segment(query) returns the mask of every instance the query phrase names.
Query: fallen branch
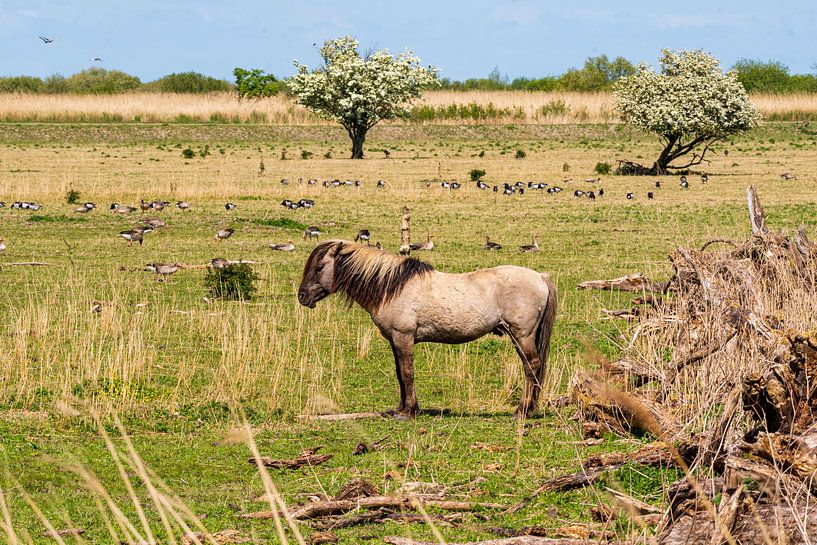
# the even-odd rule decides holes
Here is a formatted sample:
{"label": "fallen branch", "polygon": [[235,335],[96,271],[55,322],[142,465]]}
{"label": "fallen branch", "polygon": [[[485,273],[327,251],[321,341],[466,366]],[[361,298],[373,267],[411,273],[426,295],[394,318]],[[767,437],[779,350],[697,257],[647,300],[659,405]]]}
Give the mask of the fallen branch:
{"label": "fallen branch", "polygon": [[637,292],[662,292],[667,288],[665,284],[655,282],[647,278],[642,273],[635,273],[609,280],[593,280],[581,282],[578,286],[578,289],[619,289],[624,291]]}
{"label": "fallen branch", "polygon": [[[376,496],[372,496],[349,500],[336,500],[310,503],[290,510],[289,517],[295,520],[309,519],[341,514],[358,509],[366,509],[389,508],[411,510],[421,507],[432,507],[444,510],[455,511],[475,511],[483,509],[505,509],[504,505],[492,503],[479,503],[460,501],[441,500],[437,497],[412,496],[408,497]],[[253,513],[239,514],[238,518],[257,519],[267,519],[286,515],[271,511],[262,511]]]}
{"label": "fallen branch", "polygon": [[259,460],[254,457],[248,460],[249,463],[255,465],[262,465],[269,468],[278,469],[297,469],[306,465],[313,466],[321,464],[332,458],[334,454],[325,454],[321,455],[315,454],[322,446],[318,446],[304,451],[295,459],[287,460],[276,460],[266,457],[261,457]]}
{"label": "fallen branch", "polygon": [[424,523],[431,522],[434,524],[442,526],[451,526],[462,521],[464,515],[462,513],[440,514],[429,514],[425,515],[413,513],[396,513],[388,511],[378,511],[378,512],[342,517],[335,517],[309,523],[313,528],[324,530],[331,530],[366,524],[392,522],[417,523]]}
{"label": "fallen branch", "polygon": [[0,268],[7,266],[50,266],[50,263],[42,262],[10,262],[8,263],[0,263]]}
{"label": "fallen branch", "polygon": [[300,415],[296,418],[307,420],[336,421],[349,420],[384,417],[384,413],[378,412],[361,412],[359,413],[329,414],[321,415]]}

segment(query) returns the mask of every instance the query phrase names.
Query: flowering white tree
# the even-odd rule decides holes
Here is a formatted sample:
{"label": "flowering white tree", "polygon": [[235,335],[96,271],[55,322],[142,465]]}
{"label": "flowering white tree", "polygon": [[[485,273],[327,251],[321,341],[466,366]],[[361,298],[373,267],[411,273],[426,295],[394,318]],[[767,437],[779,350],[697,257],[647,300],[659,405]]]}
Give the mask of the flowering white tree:
{"label": "flowering white tree", "polygon": [[358,43],[351,35],[342,38],[326,41],[320,51],[325,65],[310,72],[308,68],[296,60],[294,63],[298,71],[288,82],[289,88],[298,98],[299,103],[327,119],[335,120],[345,128],[352,141],[352,158],[363,159],[363,146],[368,130],[380,121],[407,114],[405,107],[414,99],[419,97],[423,89],[432,85],[438,85],[437,68],[420,66],[420,60],[409,51],[393,56],[386,50],[376,51],[362,58],[358,51]]}
{"label": "flowering white tree", "polygon": [[[614,86],[615,105],[623,120],[643,130],[657,134],[665,147],[651,169],[641,169],[649,174],[664,174],[670,169],[682,169],[702,163],[711,144],[728,136],[756,127],[761,117],[757,109],[749,100],[746,92],[734,71],[724,73],[717,59],[701,51],[675,52],[663,49],[660,74],[642,63],[634,75],[621,78]],[[681,164],[671,164],[691,152],[693,156]]]}

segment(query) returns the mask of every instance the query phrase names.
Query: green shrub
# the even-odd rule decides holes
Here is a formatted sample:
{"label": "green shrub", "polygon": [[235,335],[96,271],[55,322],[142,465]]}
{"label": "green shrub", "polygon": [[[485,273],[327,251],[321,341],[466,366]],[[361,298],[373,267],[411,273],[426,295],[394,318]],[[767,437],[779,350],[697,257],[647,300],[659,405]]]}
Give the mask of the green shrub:
{"label": "green shrub", "polygon": [[251,300],[257,289],[255,282],[259,279],[250,265],[245,263],[236,263],[228,265],[222,269],[208,269],[205,278],[205,284],[210,294],[215,298],[229,300]]}
{"label": "green shrub", "polygon": [[526,157],[526,153],[525,151],[521,149],[517,149],[515,154],[515,158],[518,159],[522,159]]}
{"label": "green shrub", "polygon": [[211,77],[192,71],[181,73],[173,73],[165,76],[149,84],[145,85],[145,90],[156,90],[167,93],[203,93],[231,91],[233,87],[229,82]]}
{"label": "green shrub", "polygon": [[195,155],[195,154],[193,150],[189,148],[185,148],[182,152],[182,156],[186,159],[192,159]]}
{"label": "green shrub", "polygon": [[67,191],[66,196],[66,202],[69,204],[77,204],[80,199],[80,193],[72,188]]}
{"label": "green shrub", "polygon": [[600,162],[595,165],[594,170],[596,174],[605,175],[609,174],[611,167],[610,163],[604,162]]}
{"label": "green shrub", "polygon": [[250,98],[258,99],[275,95],[283,90],[284,83],[278,81],[274,75],[270,74],[264,74],[262,70],[258,69],[244,69],[237,66],[233,71],[235,78],[236,87],[239,99]]}
{"label": "green shrub", "polygon": [[38,93],[43,91],[44,83],[40,78],[28,76],[20,76],[16,77],[8,77],[0,78],[0,92],[19,93]]}
{"label": "green shrub", "polygon": [[571,111],[563,99],[552,99],[538,109],[538,114],[544,117],[566,115]]}
{"label": "green shrub", "polygon": [[471,181],[475,182],[479,180],[485,176],[486,175],[486,171],[481,169],[472,169],[469,174],[470,176]]}
{"label": "green shrub", "polygon": [[67,78],[64,81],[68,92],[83,94],[111,94],[118,93],[139,88],[142,84],[139,78],[117,70],[107,70],[100,68],[91,68],[82,71]]}
{"label": "green shrub", "polygon": [[314,155],[313,152],[308,151],[306,150],[302,150],[301,153],[301,157],[303,160],[307,160],[311,158]]}

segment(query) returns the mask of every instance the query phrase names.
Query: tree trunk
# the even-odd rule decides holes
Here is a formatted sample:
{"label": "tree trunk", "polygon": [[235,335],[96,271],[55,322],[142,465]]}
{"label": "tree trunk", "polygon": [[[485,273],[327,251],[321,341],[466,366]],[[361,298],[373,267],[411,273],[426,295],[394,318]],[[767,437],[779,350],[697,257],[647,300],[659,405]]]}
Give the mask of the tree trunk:
{"label": "tree trunk", "polygon": [[363,146],[367,132],[365,128],[359,128],[348,131],[351,139],[352,139],[352,152],[351,159],[364,159]]}
{"label": "tree trunk", "polygon": [[677,142],[677,137],[672,137],[667,140],[667,144],[654,164],[652,170],[652,175],[663,175],[667,173],[669,163],[675,158],[672,152]]}

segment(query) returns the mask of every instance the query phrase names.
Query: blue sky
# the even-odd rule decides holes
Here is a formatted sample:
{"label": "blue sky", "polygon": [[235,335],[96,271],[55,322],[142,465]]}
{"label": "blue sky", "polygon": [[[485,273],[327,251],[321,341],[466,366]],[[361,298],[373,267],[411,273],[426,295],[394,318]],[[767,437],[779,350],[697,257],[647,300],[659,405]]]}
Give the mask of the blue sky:
{"label": "blue sky", "polygon": [[[377,47],[395,51],[410,48],[425,62],[440,67],[443,76],[458,79],[486,76],[495,66],[510,77],[557,74],[572,66],[580,66],[588,56],[604,54],[655,63],[661,48],[707,50],[729,67],[739,58],[782,61],[795,73],[811,73],[817,60],[816,33],[817,3],[812,0],[768,0],[659,2],[649,1],[416,0],[404,2],[360,0],[303,0],[299,2],[237,0],[227,3],[198,0],[20,1],[0,0],[0,75],[68,75],[95,64],[90,60],[99,55],[105,61],[96,65],[126,71],[148,81],[169,73],[192,70],[230,80],[234,66],[261,68],[278,76],[290,76],[295,57],[313,67],[319,60],[313,43],[351,33],[358,38],[363,48]],[[37,35],[54,37],[54,44],[44,45]]]}

